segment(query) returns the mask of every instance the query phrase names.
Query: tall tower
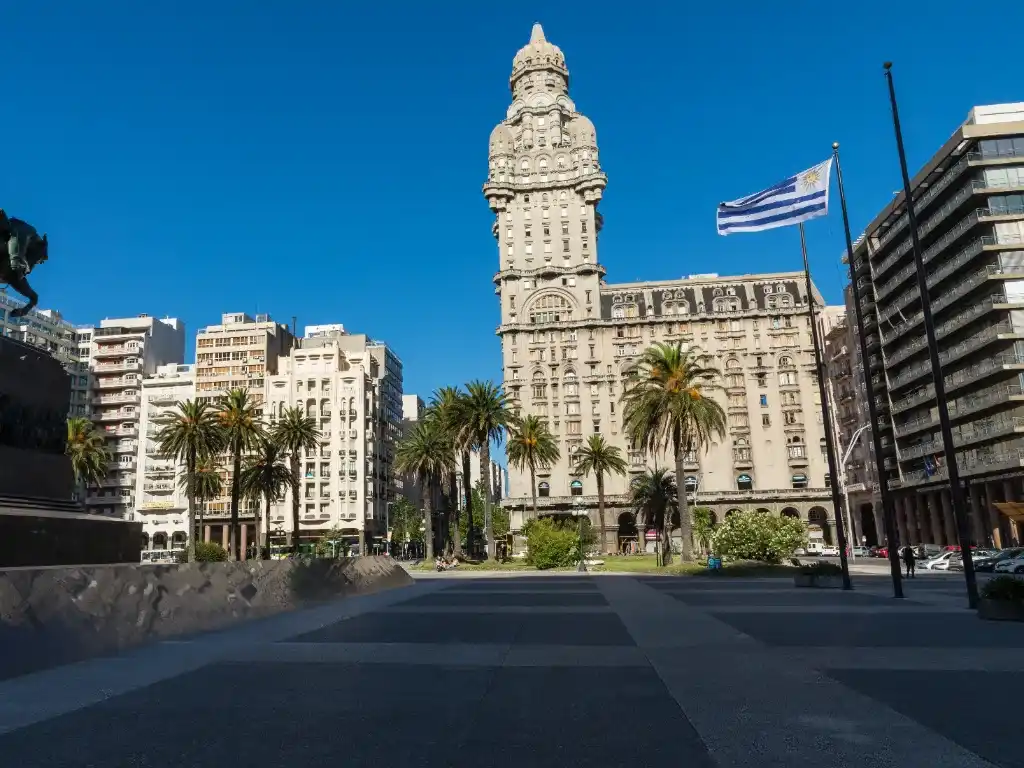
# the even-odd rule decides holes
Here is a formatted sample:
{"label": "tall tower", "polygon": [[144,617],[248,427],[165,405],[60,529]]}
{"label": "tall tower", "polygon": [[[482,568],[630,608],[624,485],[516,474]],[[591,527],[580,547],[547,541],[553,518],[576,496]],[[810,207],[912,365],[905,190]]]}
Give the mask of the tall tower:
{"label": "tall tower", "polygon": [[565,400],[578,395],[581,357],[578,344],[584,328],[601,320],[599,289],[604,270],[598,262],[598,235],[603,221],[597,208],[607,181],[599,163],[595,129],[590,120],[578,112],[568,93],[569,75],[561,49],[546,40],[541,24],[534,24],[529,43],[516,54],[509,83],[513,99],[505,118],[491,133],[489,148],[489,174],[482,191],[495,215],[493,230],[499,249],[499,270],[494,278],[501,308],[501,323],[498,332],[502,345],[504,385],[516,408],[558,421],[558,413],[548,411],[549,404],[558,409],[560,383],[567,415],[562,450],[564,464],[583,441],[578,404],[571,406]]}

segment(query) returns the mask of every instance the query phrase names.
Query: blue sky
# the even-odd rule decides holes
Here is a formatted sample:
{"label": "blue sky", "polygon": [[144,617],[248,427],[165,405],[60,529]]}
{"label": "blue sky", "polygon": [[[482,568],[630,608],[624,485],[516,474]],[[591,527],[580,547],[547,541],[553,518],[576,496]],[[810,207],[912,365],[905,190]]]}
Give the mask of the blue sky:
{"label": "blue sky", "polygon": [[[182,317],[191,333],[229,311],[268,312],[283,322],[297,315],[300,324],[338,322],[391,343],[405,364],[406,391],[425,395],[440,385],[500,376],[492,275],[499,265],[489,210],[479,191],[486,174],[488,133],[506,112],[511,61],[537,19],[566,54],[576,106],[594,121],[609,182],[601,208],[606,220],[598,250],[611,282],[670,278],[707,271],[731,274],[799,268],[796,231],[719,238],[714,231],[714,207],[826,159],[832,141],[841,141],[854,230],[864,226],[900,185],[881,63],[893,59],[910,164],[915,169],[952,133],[972,105],[1024,100],[1019,51],[1024,4],[1003,3],[996,15],[966,17],[963,4],[937,0],[842,3],[736,1],[724,4],[382,3],[351,10],[335,2],[65,2],[7,3],[0,63],[5,85],[0,206],[50,233],[52,259],[34,275],[43,303],[79,323],[141,313]],[[815,280],[832,302],[841,299],[842,226],[837,210],[807,227]]]}

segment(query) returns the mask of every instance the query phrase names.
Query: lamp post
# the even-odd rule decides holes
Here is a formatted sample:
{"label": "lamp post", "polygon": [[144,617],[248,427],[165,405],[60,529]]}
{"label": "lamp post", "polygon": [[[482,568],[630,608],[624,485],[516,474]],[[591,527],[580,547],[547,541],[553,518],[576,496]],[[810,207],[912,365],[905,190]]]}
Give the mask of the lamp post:
{"label": "lamp post", "polygon": [[[840,476],[836,481],[841,482],[842,486],[847,523],[847,529],[853,537],[852,513],[850,507],[849,491],[846,481],[846,468],[852,453],[853,449],[861,435],[868,429],[870,425],[862,425],[856,429],[851,438],[850,444],[847,447],[842,458]],[[850,554],[853,559],[856,557],[853,552],[854,547],[851,544]]]}
{"label": "lamp post", "polygon": [[587,572],[585,561],[584,543],[583,536],[583,521],[587,514],[585,503],[580,499],[573,504],[573,515],[578,518],[578,532],[580,557],[577,569],[578,572]]}

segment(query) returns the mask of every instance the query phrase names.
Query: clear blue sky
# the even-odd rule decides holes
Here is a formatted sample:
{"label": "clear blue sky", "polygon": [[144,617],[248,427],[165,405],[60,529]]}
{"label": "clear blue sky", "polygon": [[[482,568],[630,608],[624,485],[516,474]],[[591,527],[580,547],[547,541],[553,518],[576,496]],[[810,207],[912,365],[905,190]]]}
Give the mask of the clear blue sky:
{"label": "clear blue sky", "polygon": [[[741,273],[799,268],[795,230],[720,238],[714,232],[714,204],[754,191],[826,158],[832,141],[841,141],[854,228],[862,228],[900,185],[881,62],[894,59],[910,163],[916,169],[977,104],[1024,100],[1020,53],[1024,4],[1003,3],[996,14],[966,15],[963,4],[942,0],[890,2],[573,3],[364,3],[218,0],[170,2],[7,2],[0,60],[5,98],[0,206],[49,232],[52,258],[34,276],[43,301],[77,323],[140,313],[184,318],[190,334],[229,311],[269,312],[283,322],[297,314],[300,324],[337,322],[391,343],[405,364],[406,391],[426,395],[439,385],[501,375],[495,328],[500,317],[491,279],[499,264],[488,207],[479,192],[486,173],[488,135],[507,109],[510,62],[537,19],[568,58],[574,102],[596,124],[603,165],[609,176],[599,254],[612,282],[678,277],[693,272]],[[815,280],[830,301],[840,301],[842,230],[838,211],[808,226]]]}

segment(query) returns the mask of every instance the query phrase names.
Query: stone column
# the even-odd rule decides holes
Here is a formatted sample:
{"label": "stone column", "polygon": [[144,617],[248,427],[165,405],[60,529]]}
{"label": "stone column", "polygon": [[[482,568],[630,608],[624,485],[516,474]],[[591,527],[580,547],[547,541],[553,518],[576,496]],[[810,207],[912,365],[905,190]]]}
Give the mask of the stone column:
{"label": "stone column", "polygon": [[885,537],[885,513],[880,499],[872,502],[872,512],[875,522],[876,544],[881,544]]}
{"label": "stone column", "polygon": [[221,546],[226,550],[228,546],[229,525],[225,522],[221,527]]}
{"label": "stone column", "polygon": [[941,500],[943,524],[945,534],[948,544],[954,544],[957,542],[956,527],[952,510],[950,495],[946,489],[941,492]]}
{"label": "stone column", "polygon": [[[909,497],[905,496],[895,501],[896,513],[896,521],[899,541],[898,542],[899,546],[903,546],[909,543],[907,527],[907,507],[910,502]],[[897,542],[889,542],[889,547],[894,546]]]}
{"label": "stone column", "polygon": [[240,542],[241,560],[247,560],[247,548],[248,528],[248,524],[244,523],[240,523]]}
{"label": "stone column", "polygon": [[211,527],[208,523],[203,526],[203,542],[211,542]]}
{"label": "stone column", "polygon": [[993,545],[997,548],[1003,548],[1003,539],[999,524],[1001,513],[993,506],[996,499],[996,486],[994,482],[989,482],[985,484],[986,506],[986,510],[988,517],[988,523],[992,538]]}
{"label": "stone column", "polygon": [[[1020,494],[1017,491],[1015,484],[1012,480],[1002,480],[1004,501],[1009,502],[1016,501],[1016,497]],[[1006,529],[1012,539],[1013,545],[1019,545],[1020,537],[1016,522],[1007,518],[1007,522]],[[1006,517],[1000,513],[1001,519]]]}
{"label": "stone column", "polygon": [[970,529],[973,543],[977,546],[981,547],[988,544],[988,537],[985,526],[985,517],[982,496],[983,489],[979,485],[973,484],[969,486],[969,494],[968,503],[969,507]]}
{"label": "stone column", "polygon": [[941,500],[942,490],[932,495],[929,505],[929,518],[931,533],[931,538],[925,543],[932,543],[941,545],[946,544],[945,538],[941,521]]}

